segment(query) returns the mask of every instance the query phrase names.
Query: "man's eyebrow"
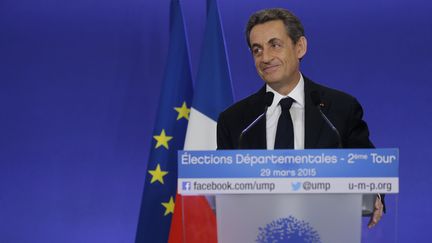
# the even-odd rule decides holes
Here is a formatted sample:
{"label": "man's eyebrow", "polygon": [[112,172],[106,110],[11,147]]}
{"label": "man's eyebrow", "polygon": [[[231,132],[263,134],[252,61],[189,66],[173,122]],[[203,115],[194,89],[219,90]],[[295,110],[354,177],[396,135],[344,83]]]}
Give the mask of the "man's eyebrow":
{"label": "man's eyebrow", "polygon": [[[282,40],[278,39],[280,38],[275,37],[271,38],[268,42],[267,40],[267,44],[272,44],[276,42],[280,42]],[[255,47],[259,48],[263,48],[261,47],[263,46],[257,43],[252,43],[251,45],[251,49]]]}
{"label": "man's eyebrow", "polygon": [[267,43],[272,43],[282,41],[278,38],[274,37],[275,38],[271,38]]}
{"label": "man's eyebrow", "polygon": [[254,43],[251,45],[251,49],[255,47],[261,48],[262,46],[260,44]]}

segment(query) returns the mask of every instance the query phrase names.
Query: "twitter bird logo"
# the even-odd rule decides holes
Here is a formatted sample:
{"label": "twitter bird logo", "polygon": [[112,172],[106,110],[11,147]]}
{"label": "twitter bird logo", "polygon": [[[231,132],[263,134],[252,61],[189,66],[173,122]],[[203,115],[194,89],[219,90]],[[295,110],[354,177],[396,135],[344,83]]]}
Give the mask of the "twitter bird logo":
{"label": "twitter bird logo", "polygon": [[293,191],[298,191],[301,187],[301,182],[292,182],[291,185]]}

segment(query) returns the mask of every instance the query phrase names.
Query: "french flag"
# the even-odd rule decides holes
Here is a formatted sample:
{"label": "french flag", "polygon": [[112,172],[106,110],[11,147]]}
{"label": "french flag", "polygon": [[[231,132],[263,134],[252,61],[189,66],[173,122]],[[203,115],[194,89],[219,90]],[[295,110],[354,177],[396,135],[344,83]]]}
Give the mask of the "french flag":
{"label": "french flag", "polygon": [[[184,150],[216,150],[217,146],[216,134],[217,120],[219,113],[226,109],[233,102],[233,98],[231,78],[225,45],[224,36],[217,4],[217,0],[208,0],[207,17],[203,47],[201,54],[197,77],[195,84],[193,100],[186,134]],[[176,201],[176,207],[170,235],[169,243],[180,242],[217,242],[216,217],[208,200],[202,196],[188,196],[186,197],[179,197]],[[178,233],[175,228],[180,223],[184,229]]]}

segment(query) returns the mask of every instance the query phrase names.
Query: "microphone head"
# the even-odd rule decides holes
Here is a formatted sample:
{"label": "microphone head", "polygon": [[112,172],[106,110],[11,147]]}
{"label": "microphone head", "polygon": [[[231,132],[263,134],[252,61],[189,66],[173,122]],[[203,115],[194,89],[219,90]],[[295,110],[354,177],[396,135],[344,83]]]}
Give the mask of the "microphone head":
{"label": "microphone head", "polygon": [[315,106],[319,106],[321,103],[321,99],[319,93],[316,91],[312,91],[310,95],[313,103]]}
{"label": "microphone head", "polygon": [[266,108],[267,107],[271,106],[272,103],[274,98],[274,93],[270,92],[266,92],[264,100],[265,104]]}

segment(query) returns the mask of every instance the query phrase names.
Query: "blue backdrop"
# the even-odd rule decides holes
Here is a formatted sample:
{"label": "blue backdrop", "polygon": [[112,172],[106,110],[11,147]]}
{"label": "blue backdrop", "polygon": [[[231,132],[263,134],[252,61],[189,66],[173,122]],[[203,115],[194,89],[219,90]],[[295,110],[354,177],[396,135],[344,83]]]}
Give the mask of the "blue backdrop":
{"label": "blue backdrop", "polygon": [[[124,0],[30,1],[1,0],[0,5],[0,242],[133,242],[135,235],[150,143],[168,48],[169,0],[155,1]],[[429,188],[432,182],[430,151],[432,87],[429,81],[432,68],[432,3],[425,0],[304,1],[218,0],[224,30],[236,101],[257,90],[262,84],[256,73],[244,39],[243,30],[248,17],[253,11],[267,7],[283,6],[294,11],[303,20],[310,49],[302,62],[302,71],[313,80],[348,92],[356,96],[363,105],[373,141],[377,147],[400,147],[400,198],[389,197],[390,218],[397,213],[400,242],[429,241],[429,227],[432,214],[432,196]],[[206,5],[204,0],[182,1],[191,51],[192,73],[196,76],[205,23]],[[372,234],[381,234],[378,227]],[[396,213],[396,200],[400,204]]]}

